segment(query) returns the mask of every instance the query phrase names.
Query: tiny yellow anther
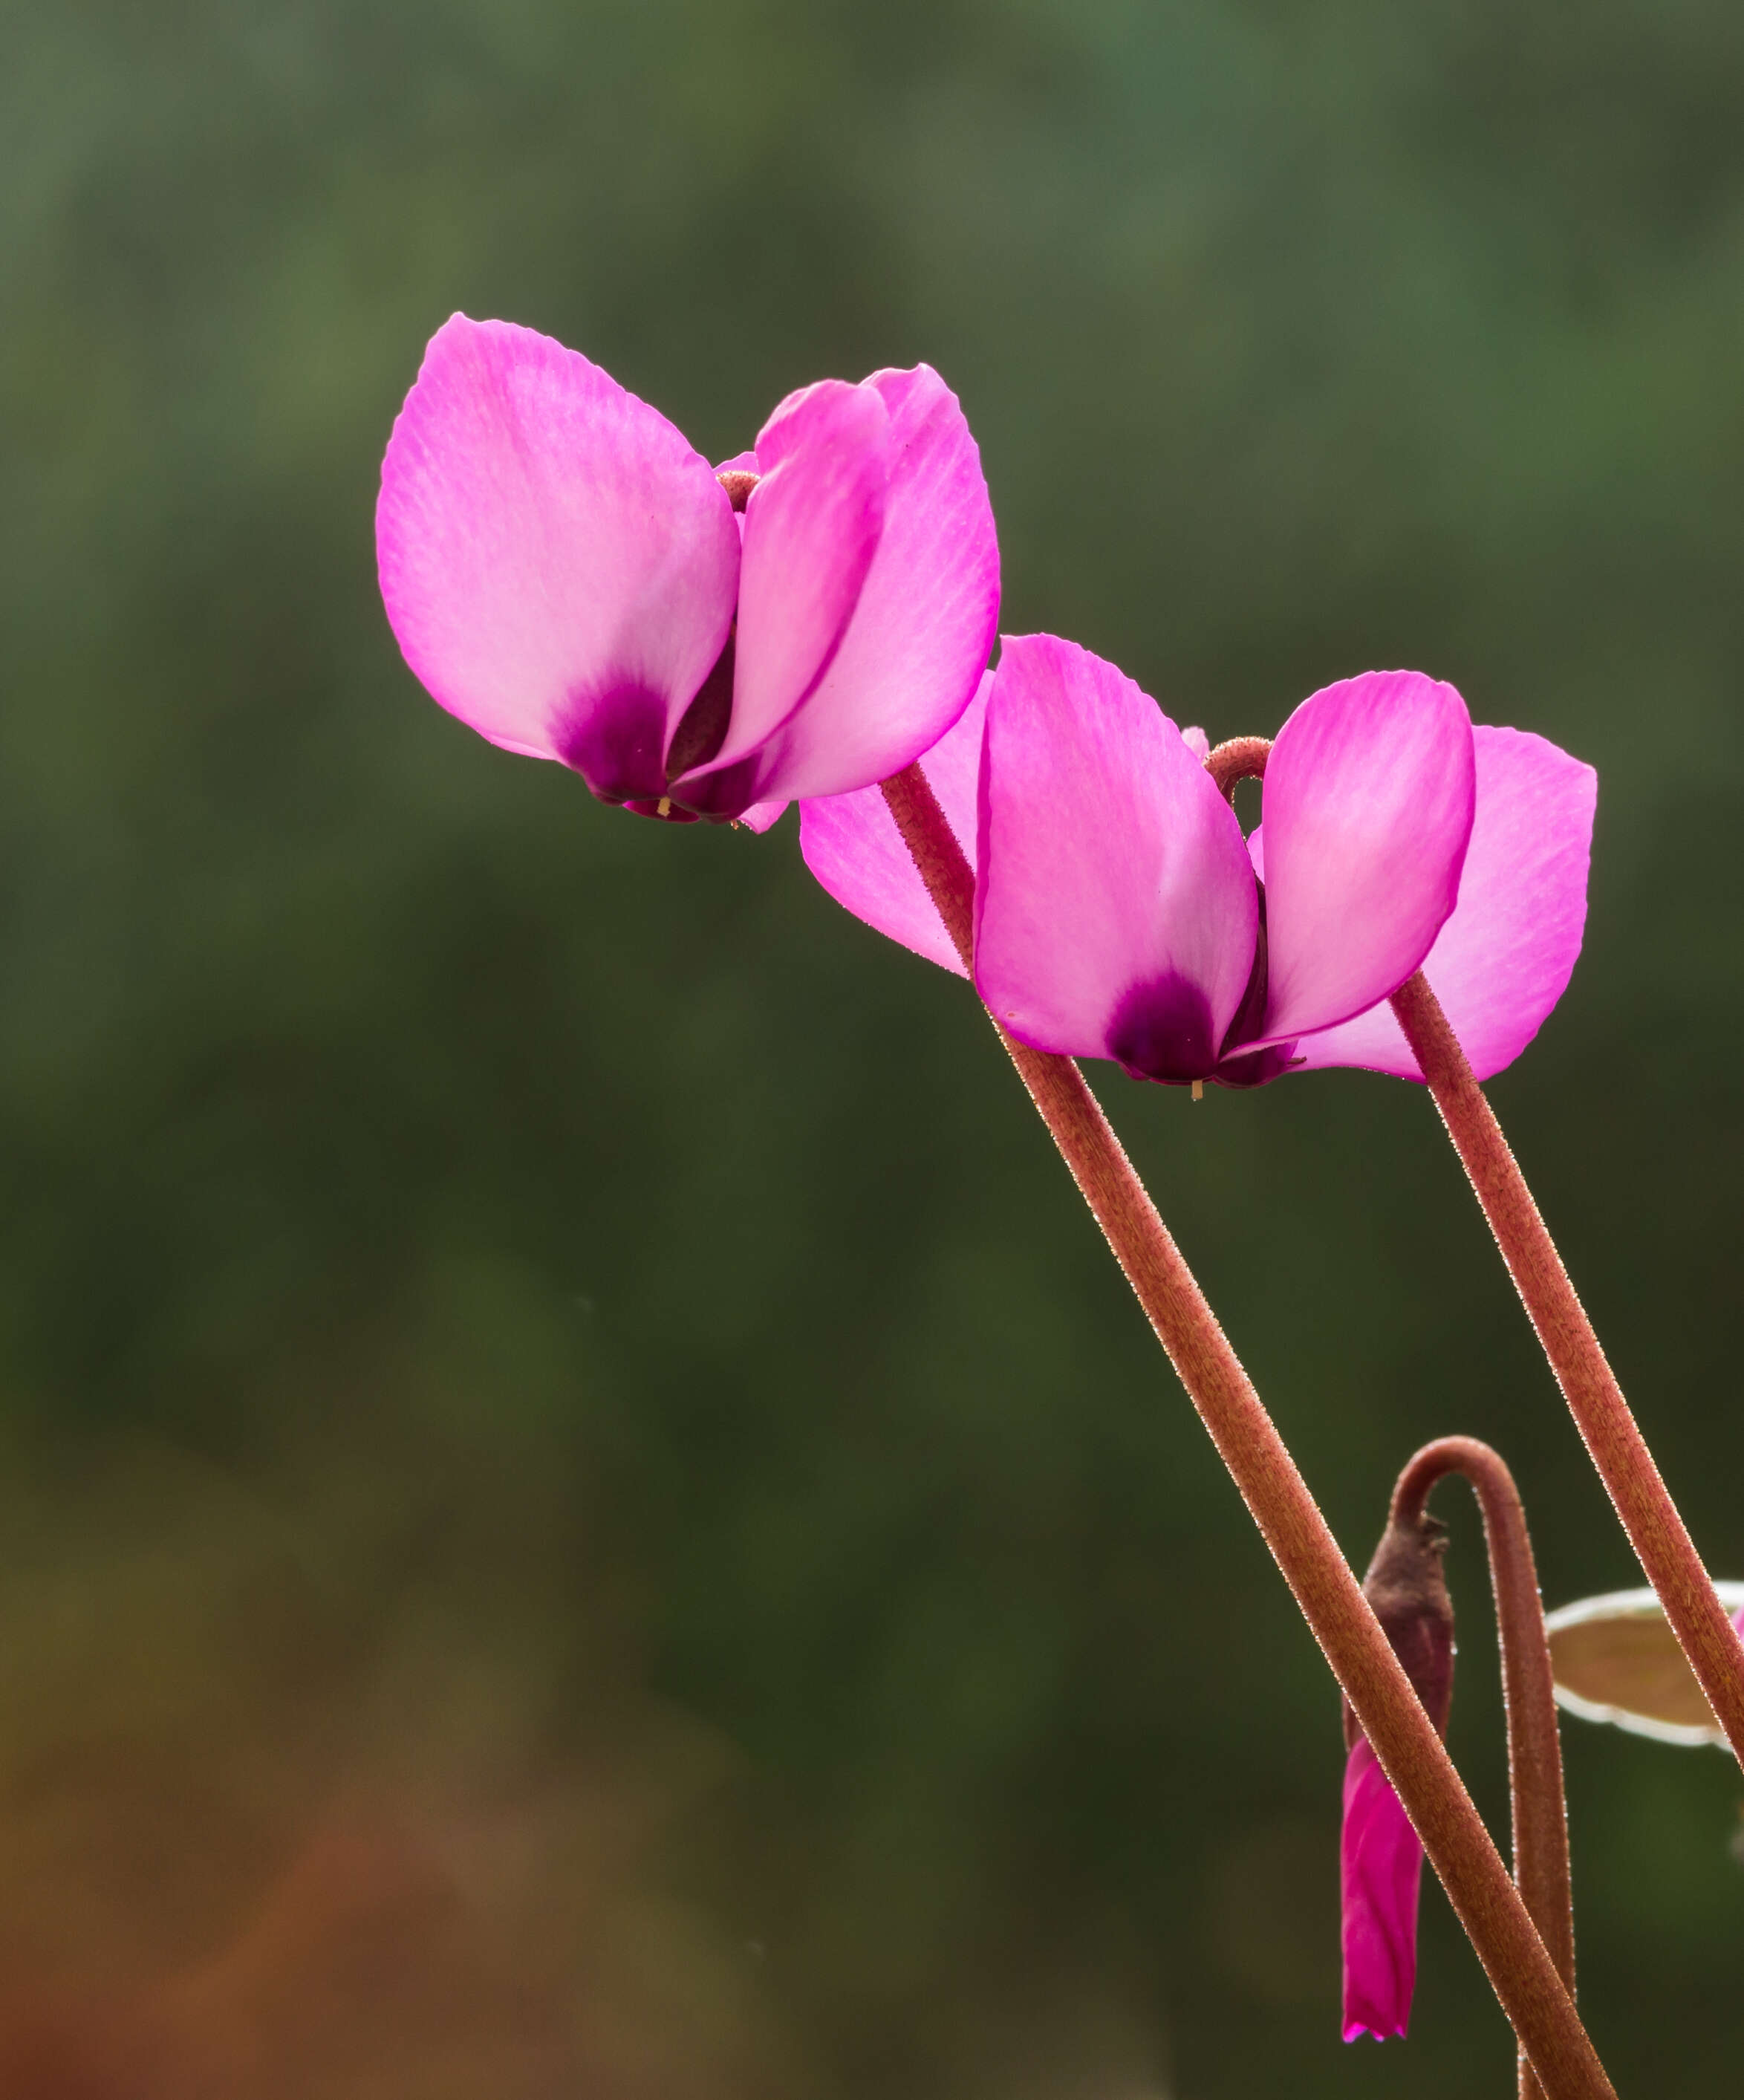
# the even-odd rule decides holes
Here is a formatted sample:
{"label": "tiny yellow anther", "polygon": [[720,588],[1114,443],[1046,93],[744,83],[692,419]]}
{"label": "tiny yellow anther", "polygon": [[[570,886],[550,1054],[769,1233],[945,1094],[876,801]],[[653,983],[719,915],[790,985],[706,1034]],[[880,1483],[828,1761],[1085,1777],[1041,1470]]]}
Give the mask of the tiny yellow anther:
{"label": "tiny yellow anther", "polygon": [[1196,1102],[1204,1100],[1204,1083],[1202,1080],[1196,1080],[1191,1083],[1191,1098]]}
{"label": "tiny yellow anther", "polygon": [[657,807],[657,814],[661,819],[669,816],[672,806],[670,798],[665,796],[659,797]]}

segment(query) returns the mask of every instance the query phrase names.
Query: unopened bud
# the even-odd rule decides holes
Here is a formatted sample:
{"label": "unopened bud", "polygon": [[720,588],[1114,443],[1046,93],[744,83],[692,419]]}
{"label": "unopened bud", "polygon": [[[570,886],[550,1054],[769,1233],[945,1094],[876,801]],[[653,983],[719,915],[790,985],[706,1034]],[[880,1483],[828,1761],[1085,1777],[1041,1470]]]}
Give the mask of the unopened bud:
{"label": "unopened bud", "polygon": [[[1423,1852],[1405,1811],[1347,1703],[1343,1714],[1347,1750],[1340,1848],[1344,2038],[1403,2036],[1407,2030],[1416,1975],[1418,1899]],[[1441,1566],[1447,1537],[1442,1526],[1420,1511],[1391,1520],[1364,1577],[1363,1591],[1438,1732],[1444,1734],[1451,1705],[1453,1656],[1453,1614]]]}
{"label": "unopened bud", "polygon": [[[1448,1542],[1446,1526],[1421,1511],[1414,1515],[1394,1518],[1382,1537],[1363,1580],[1363,1590],[1438,1734],[1445,1735],[1451,1710],[1455,1652],[1453,1608],[1442,1566]],[[1344,1710],[1346,1748],[1354,1744],[1359,1730],[1348,1705]]]}

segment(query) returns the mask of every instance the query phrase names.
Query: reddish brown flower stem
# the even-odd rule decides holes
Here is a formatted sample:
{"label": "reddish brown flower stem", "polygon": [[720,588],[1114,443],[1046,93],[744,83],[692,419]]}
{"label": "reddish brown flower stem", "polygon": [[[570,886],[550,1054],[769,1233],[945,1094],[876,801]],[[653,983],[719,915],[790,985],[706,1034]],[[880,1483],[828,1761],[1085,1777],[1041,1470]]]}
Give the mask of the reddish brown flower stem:
{"label": "reddish brown flower stem", "polygon": [[[1285,1445],[1076,1064],[1020,1043],[1000,1030],[1002,1041],[1242,1495],[1419,1834],[1549,2100],[1596,2100],[1614,2092],[1566,1991],[1473,1803]],[[966,967],[972,952],[974,876],[918,765],[883,783],[890,811]]]}
{"label": "reddish brown flower stem", "polygon": [[1420,972],[1393,995],[1391,1005],[1428,1084],[1584,1441],[1636,1553],[1732,1748],[1744,1764],[1744,1651],[1632,1414],[1509,1147],[1434,993]]}
{"label": "reddish brown flower stem", "polygon": [[[1433,1487],[1450,1471],[1464,1476],[1475,1492],[1482,1516],[1496,1614],[1508,1727],[1514,1879],[1541,1939],[1571,1996],[1574,1988],[1573,1923],[1565,1795],[1552,1666],[1532,1551],[1522,1506],[1510,1471],[1497,1452],[1476,1439],[1456,1436],[1438,1440],[1416,1453],[1399,1476],[1390,1513],[1394,1525],[1415,1527]],[[1523,2050],[1518,2067],[1518,2100],[1539,2100],[1540,2089]]]}

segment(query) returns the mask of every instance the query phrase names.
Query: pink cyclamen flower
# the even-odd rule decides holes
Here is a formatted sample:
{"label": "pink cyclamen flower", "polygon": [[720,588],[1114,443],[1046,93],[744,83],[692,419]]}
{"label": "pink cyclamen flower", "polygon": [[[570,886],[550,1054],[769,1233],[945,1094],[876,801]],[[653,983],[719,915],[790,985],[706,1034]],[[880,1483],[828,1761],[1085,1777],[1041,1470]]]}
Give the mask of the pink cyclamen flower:
{"label": "pink cyclamen flower", "polygon": [[993,522],[977,450],[956,399],[930,368],[879,372],[857,385],[826,379],[786,398],[766,421],[753,449],[715,470],[667,420],[578,353],[524,327],[455,315],[434,337],[386,450],[377,519],[380,585],[390,620],[408,664],[439,704],[501,748],[570,765],[599,799],[651,814],[772,822],[788,798],[854,790],[901,769],[939,739],[961,712],[986,663],[997,621],[998,567]]}
{"label": "pink cyclamen flower", "polygon": [[[989,1008],[1020,1039],[1046,1051],[1113,1058],[1134,1076],[1171,1083],[1261,1084],[1293,1068],[1349,1064],[1414,1079],[1421,1075],[1385,1001],[1422,966],[1480,1078],[1502,1069],[1529,1043],[1565,988],[1582,942],[1596,785],[1593,770],[1535,735],[1473,725],[1456,690],[1412,672],[1372,673],[1323,688],[1298,706],[1277,736],[1265,772],[1262,823],[1249,840],[1204,766],[1204,737],[1184,735],[1130,678],[1076,645],[1042,636],[1006,639],[998,671],[922,765],[977,873],[975,978]],[[871,792],[804,805],[802,837],[807,863],[831,895],[875,927],[949,968],[960,968],[879,794]]]}
{"label": "pink cyclamen flower", "polygon": [[1359,1734],[1348,1754],[1343,1785],[1341,1847],[1341,1948],[1343,1967],[1343,2039],[1348,2043],[1367,2033],[1380,2040],[1407,2034],[1416,1978],[1417,1922],[1423,1851],[1416,1833],[1366,1736]]}

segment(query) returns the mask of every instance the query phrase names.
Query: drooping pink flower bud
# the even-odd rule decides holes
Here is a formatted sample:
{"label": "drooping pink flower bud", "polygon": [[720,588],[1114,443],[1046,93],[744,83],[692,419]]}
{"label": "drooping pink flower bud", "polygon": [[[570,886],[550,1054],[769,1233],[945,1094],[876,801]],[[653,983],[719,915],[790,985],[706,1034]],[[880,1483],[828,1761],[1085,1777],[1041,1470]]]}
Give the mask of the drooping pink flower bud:
{"label": "drooping pink flower bud", "polygon": [[[1347,1705],[1344,1719],[1348,1754],[1344,1784],[1341,1854],[1343,2038],[1403,2036],[1407,2032],[1416,1972],[1416,1939],[1422,1848],[1395,1792]],[[1389,1523],[1364,1579],[1365,1594],[1438,1733],[1445,1734],[1451,1705],[1453,1671],[1453,1613],[1442,1565],[1447,1537],[1444,1526],[1426,1515]]]}

